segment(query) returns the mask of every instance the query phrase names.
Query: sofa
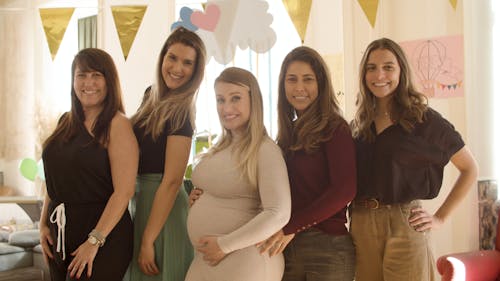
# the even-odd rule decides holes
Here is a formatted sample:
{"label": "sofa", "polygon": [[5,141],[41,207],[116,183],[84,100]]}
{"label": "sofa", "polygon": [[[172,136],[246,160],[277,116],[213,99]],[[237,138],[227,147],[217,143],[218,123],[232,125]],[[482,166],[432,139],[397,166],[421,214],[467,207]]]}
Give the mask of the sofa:
{"label": "sofa", "polygon": [[448,254],[440,257],[437,261],[437,268],[442,277],[441,281],[447,281],[451,280],[456,281],[500,281],[500,224],[497,221],[495,250],[481,250],[468,252]]}
{"label": "sofa", "polygon": [[5,272],[11,270],[16,270],[24,268],[34,268],[39,269],[43,280],[50,280],[49,270],[45,264],[42,252],[41,246],[39,243],[39,231],[36,229],[16,231],[11,233],[4,231],[0,231],[0,272]]}

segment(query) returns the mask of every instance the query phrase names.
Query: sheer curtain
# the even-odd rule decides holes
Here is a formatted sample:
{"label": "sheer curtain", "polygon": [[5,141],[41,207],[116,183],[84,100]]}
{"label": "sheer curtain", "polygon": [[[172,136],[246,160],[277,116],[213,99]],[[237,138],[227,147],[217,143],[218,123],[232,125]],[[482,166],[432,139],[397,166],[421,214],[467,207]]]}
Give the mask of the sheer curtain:
{"label": "sheer curtain", "polygon": [[34,94],[36,90],[33,80],[34,59],[34,33],[33,29],[34,21],[31,15],[34,11],[28,1],[0,1],[0,36],[2,44],[0,51],[0,169],[3,173],[5,186],[14,189],[16,194],[26,195],[33,193],[34,185],[22,178],[19,172],[19,161],[25,157],[34,157],[34,141],[36,137],[33,128]]}

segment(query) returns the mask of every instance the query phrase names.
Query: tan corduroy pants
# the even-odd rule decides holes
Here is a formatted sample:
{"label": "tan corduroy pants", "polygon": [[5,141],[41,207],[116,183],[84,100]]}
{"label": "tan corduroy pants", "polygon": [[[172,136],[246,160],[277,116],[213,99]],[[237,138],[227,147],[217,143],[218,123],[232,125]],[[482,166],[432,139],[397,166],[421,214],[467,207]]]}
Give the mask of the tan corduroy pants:
{"label": "tan corduroy pants", "polygon": [[354,204],[351,209],[351,225],[350,229],[356,250],[356,266],[355,281],[435,281],[434,260],[429,244],[430,232],[417,232],[409,224],[408,219],[410,215],[410,210],[420,205],[420,201],[413,201],[407,204],[384,205],[376,209],[372,209]]}

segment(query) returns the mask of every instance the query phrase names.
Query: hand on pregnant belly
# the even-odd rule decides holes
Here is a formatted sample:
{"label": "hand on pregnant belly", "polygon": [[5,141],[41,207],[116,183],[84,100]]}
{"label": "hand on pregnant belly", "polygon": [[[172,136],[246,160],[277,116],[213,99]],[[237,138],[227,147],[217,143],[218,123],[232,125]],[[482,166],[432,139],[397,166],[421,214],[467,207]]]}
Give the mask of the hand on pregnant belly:
{"label": "hand on pregnant belly", "polygon": [[189,206],[191,207],[195,202],[195,201],[199,199],[199,197],[203,194],[203,190],[198,188],[195,188],[190,192],[189,197]]}
{"label": "hand on pregnant belly", "polygon": [[217,241],[217,237],[213,236],[204,236],[199,239],[199,244],[196,246],[196,250],[203,254],[203,258],[209,265],[214,266],[218,264],[226,255],[221,249]]}

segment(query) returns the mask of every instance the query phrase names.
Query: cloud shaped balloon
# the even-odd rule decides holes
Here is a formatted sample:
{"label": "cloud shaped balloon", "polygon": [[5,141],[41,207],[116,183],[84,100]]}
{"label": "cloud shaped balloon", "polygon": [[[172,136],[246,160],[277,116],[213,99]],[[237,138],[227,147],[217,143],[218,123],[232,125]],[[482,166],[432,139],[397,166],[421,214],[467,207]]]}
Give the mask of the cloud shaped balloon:
{"label": "cloud shaped balloon", "polygon": [[222,64],[228,64],[233,58],[237,47],[244,49],[250,48],[254,51],[260,53],[265,53],[276,43],[276,35],[274,31],[270,26],[273,20],[272,15],[267,12],[268,8],[268,2],[260,0],[209,0],[206,5],[205,11],[194,11],[187,7],[183,7],[180,12],[180,19],[172,25],[172,29],[180,25],[184,26],[197,33],[203,40],[206,46],[208,59],[214,57],[216,61]]}

